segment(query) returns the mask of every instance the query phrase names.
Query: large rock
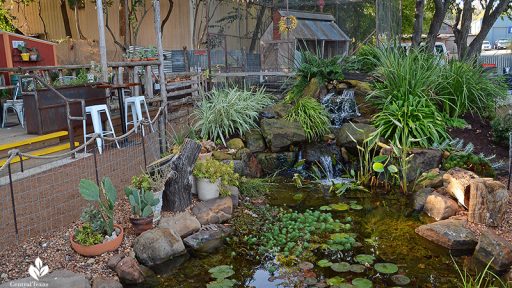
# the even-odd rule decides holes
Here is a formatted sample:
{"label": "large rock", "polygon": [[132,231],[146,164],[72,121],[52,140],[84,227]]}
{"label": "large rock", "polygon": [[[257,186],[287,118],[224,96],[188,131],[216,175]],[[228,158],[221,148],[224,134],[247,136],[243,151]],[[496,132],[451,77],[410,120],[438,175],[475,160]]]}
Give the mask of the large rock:
{"label": "large rock", "polygon": [[470,171],[460,168],[454,168],[447,171],[443,176],[443,182],[447,192],[455,198],[461,204],[465,207],[469,207],[470,186],[471,180],[479,178],[476,174]]}
{"label": "large rock", "polygon": [[295,122],[289,121],[286,119],[282,118],[280,119],[263,119],[261,122],[261,126],[262,134],[264,137],[268,147],[274,152],[285,150],[292,144],[294,144],[306,141],[306,137],[305,132],[301,126],[300,122]]}
{"label": "large rock", "polygon": [[445,173],[446,172],[442,171],[438,168],[434,168],[421,174],[417,182],[417,187],[421,189],[422,188],[433,188],[435,189],[443,187],[443,177]]}
{"label": "large rock", "polygon": [[186,237],[198,231],[201,227],[200,223],[195,216],[194,216],[189,212],[182,212],[169,217],[162,217],[158,226],[160,228],[165,228],[170,229],[177,233],[182,238]]}
{"label": "large rock", "polygon": [[244,134],[244,135],[246,142],[246,146],[250,151],[254,153],[257,152],[261,152],[265,151],[266,147],[265,140],[259,129],[252,129]]}
{"label": "large rock", "polygon": [[156,228],[143,233],[135,239],[133,246],[137,260],[144,265],[149,266],[162,263],[175,257],[187,253],[181,238],[173,231],[169,229]]}
{"label": "large rock", "polygon": [[432,194],[434,191],[434,189],[432,188],[423,188],[415,192],[413,206],[415,210],[419,211],[423,210],[428,196]]}
{"label": "large rock", "polygon": [[232,228],[227,227],[223,225],[207,225],[202,227],[200,231],[184,239],[184,242],[186,246],[191,248],[194,252],[202,254],[206,253],[210,253],[222,246],[225,238],[232,233]]}
{"label": "large rock", "polygon": [[344,123],[339,129],[335,129],[334,133],[336,137],[336,145],[344,147],[355,148],[359,143],[359,145],[373,133],[376,131],[376,128],[372,125],[360,123]]}
{"label": "large rock", "polygon": [[456,250],[471,250],[475,248],[477,244],[477,236],[469,229],[465,227],[466,221],[464,220],[448,219],[433,223],[424,225],[423,225],[415,229],[415,232],[421,236],[437,244],[449,249]]}
{"label": "large rock", "polygon": [[303,157],[306,161],[314,163],[320,163],[322,157],[328,156],[333,158],[339,161],[342,159],[341,151],[340,151],[339,147],[333,144],[332,145],[325,143],[309,143],[305,145],[303,152]]}
{"label": "large rock", "polygon": [[286,117],[286,116],[292,108],[293,106],[284,102],[279,102],[277,103],[266,108],[265,108],[261,114],[262,117],[265,118],[271,119],[272,118],[282,118]]}
{"label": "large rock", "polygon": [[458,212],[459,208],[456,202],[448,196],[442,195],[436,192],[434,192],[428,196],[425,203],[424,207],[424,211],[431,217],[437,220],[437,221],[447,219],[452,216],[453,216]]}
{"label": "large rock", "polygon": [[[42,277],[37,282],[33,277],[28,277],[3,283],[0,288],[17,287],[40,287],[63,288],[67,288],[71,287],[76,288],[91,288],[89,281],[85,275],[80,274],[67,270],[56,270]],[[37,286],[32,285],[36,281]]]}
{"label": "large rock", "polygon": [[470,195],[468,211],[468,220],[475,223],[484,224],[487,226],[498,226],[503,222],[509,198],[507,187],[503,183],[489,179],[475,179],[470,182]]}
{"label": "large rock", "polygon": [[125,284],[139,284],[144,282],[144,276],[140,268],[139,269],[139,264],[137,260],[131,257],[124,257],[117,263],[114,269],[118,276],[121,282]]}
{"label": "large rock", "polygon": [[273,174],[276,172],[288,169],[293,168],[296,161],[296,157],[297,157],[295,152],[283,152],[279,153],[259,153],[255,156],[262,169],[265,174]]}
{"label": "large rock", "polygon": [[123,288],[122,284],[118,281],[116,279],[112,279],[100,277],[94,277],[92,281],[92,288]]}
{"label": "large rock", "polygon": [[230,149],[239,150],[245,148],[244,142],[239,138],[233,138],[227,142],[227,147]]}
{"label": "large rock", "polygon": [[484,231],[480,237],[479,241],[474,253],[474,257],[484,262],[484,263],[488,263],[492,261],[491,266],[496,270],[501,271],[510,270],[512,263],[512,243],[504,238],[497,235],[490,231]]}
{"label": "large rock", "polygon": [[197,204],[192,207],[192,211],[193,215],[197,218],[201,225],[214,224],[222,223],[230,219],[231,219],[233,211],[233,203],[231,197],[223,197],[221,198],[213,199],[211,200],[198,202]]}
{"label": "large rock", "polygon": [[425,172],[439,167],[442,161],[442,151],[434,149],[412,149],[411,154],[413,155],[408,162],[409,167],[407,173],[407,177],[408,181],[412,181],[420,175]]}
{"label": "large rock", "polygon": [[234,163],[234,171],[240,175],[253,178],[260,178],[263,172],[261,166],[258,162],[255,156],[249,149],[245,148],[240,150],[236,154],[236,160],[232,161],[223,161],[224,163],[229,164],[232,162]]}

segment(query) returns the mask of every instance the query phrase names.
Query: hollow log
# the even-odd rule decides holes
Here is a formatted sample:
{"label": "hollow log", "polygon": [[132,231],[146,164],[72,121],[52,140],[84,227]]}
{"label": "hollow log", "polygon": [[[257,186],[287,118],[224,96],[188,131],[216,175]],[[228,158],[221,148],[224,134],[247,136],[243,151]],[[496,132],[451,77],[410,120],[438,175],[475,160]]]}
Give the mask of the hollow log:
{"label": "hollow log", "polygon": [[459,168],[453,168],[446,172],[443,176],[443,182],[447,192],[453,197],[462,205],[467,208],[469,204],[469,187],[471,180],[479,178],[475,173]]}
{"label": "hollow log", "polygon": [[175,177],[167,180],[165,184],[165,188],[163,192],[162,201],[162,210],[165,211],[179,212],[183,211],[192,204],[192,170],[198,158],[201,149],[201,145],[194,141],[189,139],[186,139],[180,150],[180,153],[170,161],[170,167],[175,173]]}
{"label": "hollow log", "polygon": [[470,194],[468,212],[468,221],[495,227],[500,225],[504,219],[507,204],[509,195],[505,185],[503,183],[487,178],[480,179],[475,179],[470,182]]}

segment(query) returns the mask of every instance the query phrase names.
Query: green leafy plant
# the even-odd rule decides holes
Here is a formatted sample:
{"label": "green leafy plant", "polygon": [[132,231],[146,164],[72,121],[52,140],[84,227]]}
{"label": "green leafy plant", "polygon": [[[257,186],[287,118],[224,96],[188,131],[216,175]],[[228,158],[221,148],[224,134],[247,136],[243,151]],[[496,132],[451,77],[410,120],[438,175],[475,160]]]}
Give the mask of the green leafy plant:
{"label": "green leafy plant", "polygon": [[104,233],[106,227],[105,226],[105,221],[104,221],[100,211],[93,206],[88,206],[90,207],[85,208],[82,213],[80,219],[82,222],[86,223],[96,232],[100,233]]}
{"label": "green leafy plant", "polygon": [[496,117],[491,123],[493,136],[493,140],[498,143],[506,145],[508,145],[509,141],[510,133],[512,133],[512,113],[508,113],[505,115],[500,117]]}
{"label": "green leafy plant", "polygon": [[269,193],[271,184],[270,179],[254,178],[247,178],[243,177],[240,181],[239,190],[242,196],[243,195],[251,198],[263,196]]}
{"label": "green leafy plant", "polygon": [[85,179],[80,180],[79,187],[79,191],[82,197],[86,200],[94,202],[98,205],[98,209],[104,222],[105,231],[104,231],[106,235],[111,235],[114,229],[114,208],[117,198],[117,192],[111,181],[108,177],[104,177],[99,186],[91,180]]}
{"label": "green leafy plant", "polygon": [[232,267],[232,266],[225,265],[221,265],[212,268],[208,270],[208,271],[215,280],[207,284],[207,288],[228,288],[233,287],[236,283],[236,281],[229,279],[227,279],[235,273]]}
{"label": "green leafy plant", "polygon": [[457,167],[474,172],[478,175],[482,177],[495,177],[496,175],[493,167],[489,160],[482,155],[478,155],[471,153],[460,152],[456,152],[451,154],[448,158],[443,161],[442,166],[443,170],[448,170]]}
{"label": "green leafy plant", "polygon": [[330,132],[329,128],[331,124],[329,116],[322,105],[316,100],[310,97],[306,97],[299,99],[295,105],[290,111],[286,118],[292,121],[299,121],[306,134],[306,136],[310,141],[323,136]]}
{"label": "green leafy plant", "polygon": [[498,276],[489,270],[491,264],[494,258],[487,264],[483,271],[479,272],[477,275],[473,276],[465,269],[463,270],[460,268],[452,257],[453,263],[459,274],[460,280],[457,287],[468,288],[484,288],[499,287],[506,288],[511,286],[506,284],[498,277]]}
{"label": "green leafy plant", "polygon": [[154,194],[148,190],[140,189],[133,187],[125,187],[125,193],[129,201],[130,205],[132,209],[132,213],[135,217],[142,218],[150,217],[153,213],[153,207],[157,205],[160,201],[158,198],[155,198]]}
{"label": "green leafy plant", "polygon": [[138,176],[133,176],[131,180],[131,185],[136,188],[140,190],[151,191],[151,178],[149,174],[148,174],[145,173]]}
{"label": "green leafy plant", "polygon": [[355,66],[354,69],[358,71],[367,73],[375,71],[378,65],[379,54],[377,46],[372,45],[363,45],[359,47],[356,53],[353,61]]}
{"label": "green leafy plant", "polygon": [[240,175],[234,172],[234,163],[230,161],[230,164],[225,164],[221,162],[214,159],[205,159],[207,160],[197,162],[193,170],[193,175],[198,178],[203,179],[208,179],[211,183],[215,183],[219,178],[221,181],[221,196],[227,196],[231,195],[230,191],[227,188],[227,186],[234,186],[238,187],[240,182]]}
{"label": "green leafy plant", "polygon": [[196,123],[195,128],[199,130],[201,137],[215,141],[220,140],[226,146],[226,139],[235,134],[241,135],[253,128],[257,127],[256,121],[258,120],[259,112],[272,103],[271,98],[261,89],[253,92],[236,88],[222,89],[213,89],[199,104],[193,114],[196,119]]}
{"label": "green leafy plant", "polygon": [[86,223],[85,223],[80,227],[76,229],[75,230],[74,237],[74,241],[82,245],[86,246],[90,246],[102,243],[103,239],[103,235],[93,229],[90,224]]}

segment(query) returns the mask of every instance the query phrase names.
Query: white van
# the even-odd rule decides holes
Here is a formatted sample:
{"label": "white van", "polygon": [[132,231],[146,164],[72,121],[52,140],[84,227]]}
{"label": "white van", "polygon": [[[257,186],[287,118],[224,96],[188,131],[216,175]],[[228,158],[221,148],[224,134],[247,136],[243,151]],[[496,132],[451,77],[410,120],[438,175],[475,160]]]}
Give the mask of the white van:
{"label": "white van", "polygon": [[[449,53],[447,49],[445,44],[441,42],[436,42],[434,48],[434,50],[435,54],[440,55],[447,58],[449,57]],[[401,47],[402,47],[408,51],[412,45],[413,44],[409,42],[407,43],[401,43]],[[425,46],[425,43],[421,43],[420,46]]]}

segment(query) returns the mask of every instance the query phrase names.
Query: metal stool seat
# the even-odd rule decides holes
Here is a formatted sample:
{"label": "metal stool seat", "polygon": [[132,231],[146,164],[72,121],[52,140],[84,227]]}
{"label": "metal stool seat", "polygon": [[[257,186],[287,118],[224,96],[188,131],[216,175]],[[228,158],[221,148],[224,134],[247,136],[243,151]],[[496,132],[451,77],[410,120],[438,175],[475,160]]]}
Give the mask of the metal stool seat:
{"label": "metal stool seat", "polygon": [[[86,125],[86,119],[83,119],[84,142],[85,143],[87,142],[87,138],[91,138],[94,133],[95,134],[99,134],[103,137],[107,135],[111,135],[115,138],[115,134],[109,111],[107,105],[104,104],[100,105],[87,106],[85,109],[86,111],[86,117],[87,119],[87,114],[90,114],[93,126],[93,134],[87,134]],[[110,128],[110,131],[104,131],[102,122],[101,117],[101,113],[105,113],[107,117],[108,127],[106,128]],[[96,143],[100,154],[102,153],[103,145],[103,138],[96,138]],[[121,148],[120,147],[116,139],[117,148]]]}
{"label": "metal stool seat", "polygon": [[23,100],[6,100],[3,105],[3,110],[2,123],[1,127],[4,128],[7,117],[7,113],[9,109],[13,110],[16,114],[19,122],[24,129],[24,109]]}
{"label": "metal stool seat", "polygon": [[[131,124],[137,129],[139,122],[143,120],[144,118],[142,114],[142,106],[143,104],[146,112],[147,121],[151,120],[148,107],[144,96],[131,96],[133,97],[128,97],[124,99],[125,116],[125,120],[126,130],[128,130],[128,125]],[[128,107],[131,109],[132,121],[128,121]],[[150,127],[152,132],[154,132],[154,128],[150,122]],[[144,128],[142,132],[144,136]]]}

